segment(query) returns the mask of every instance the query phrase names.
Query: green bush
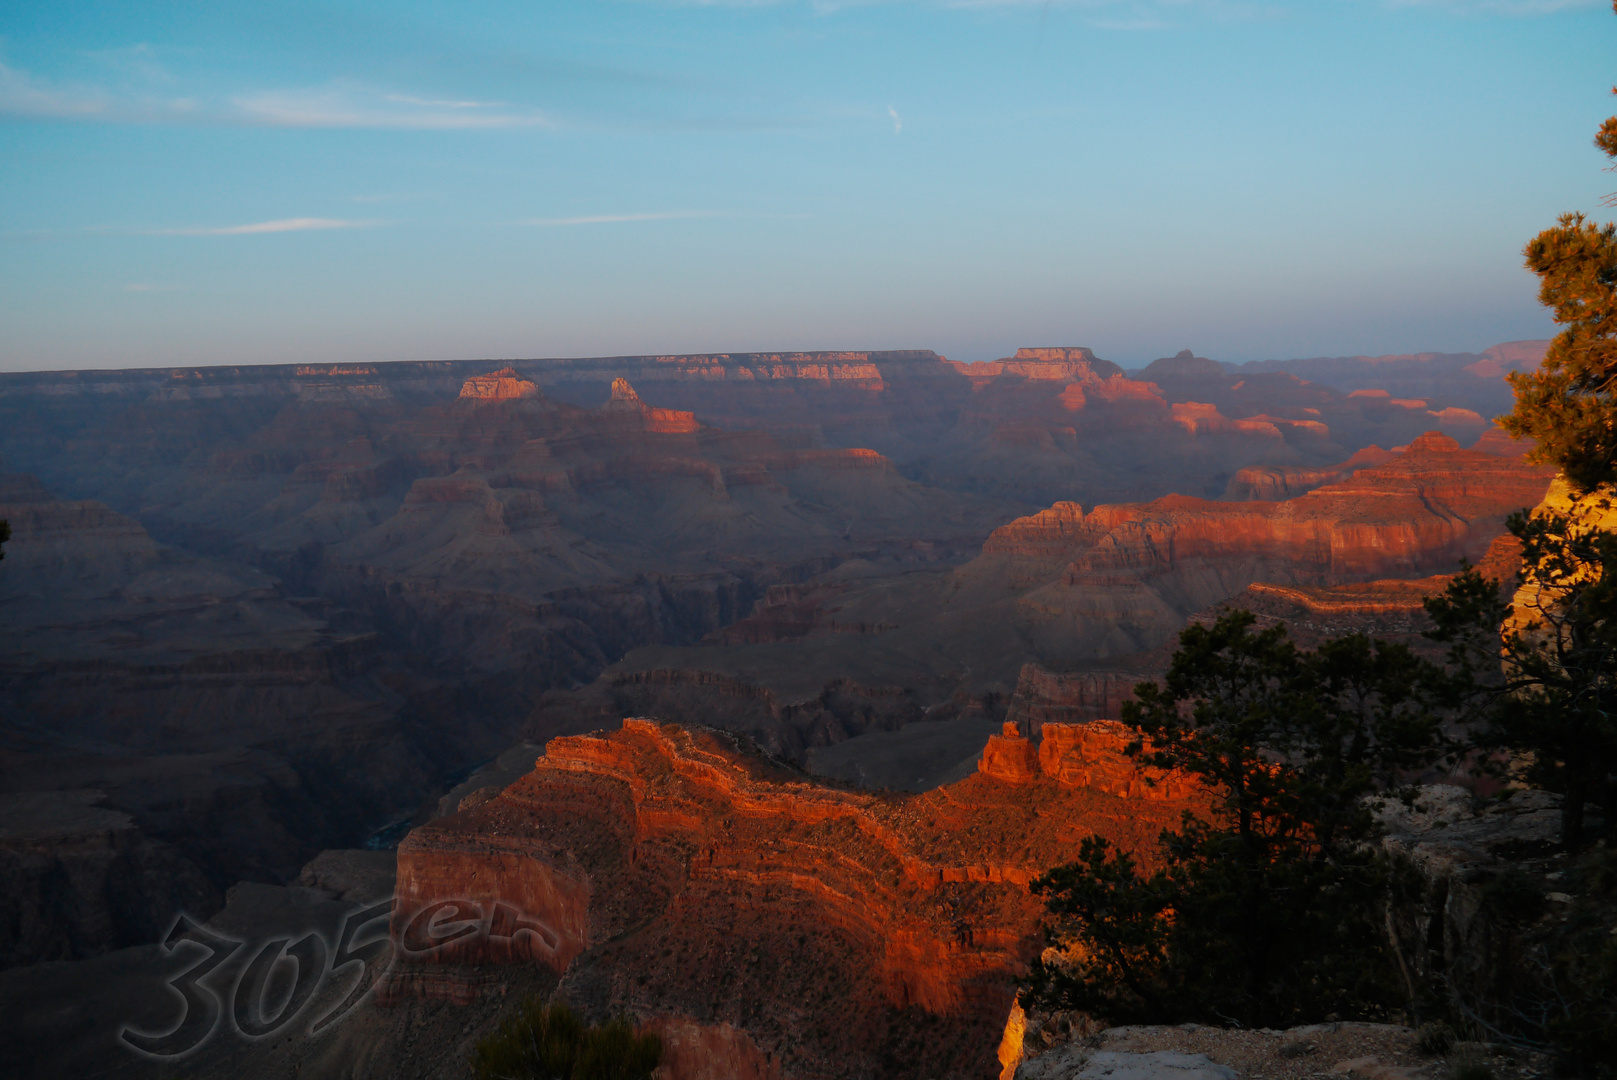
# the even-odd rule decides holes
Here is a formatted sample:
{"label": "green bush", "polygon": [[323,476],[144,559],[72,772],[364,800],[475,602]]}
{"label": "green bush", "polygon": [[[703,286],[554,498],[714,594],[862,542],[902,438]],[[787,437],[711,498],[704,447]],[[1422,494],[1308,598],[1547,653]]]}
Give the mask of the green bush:
{"label": "green bush", "polygon": [[600,1026],[586,1027],[564,1001],[549,1005],[534,996],[521,1003],[513,1014],[501,1021],[498,1030],[479,1039],[471,1055],[471,1066],[476,1080],[649,1080],[662,1057],[662,1042],[656,1035],[638,1035],[626,1020],[619,1018]]}

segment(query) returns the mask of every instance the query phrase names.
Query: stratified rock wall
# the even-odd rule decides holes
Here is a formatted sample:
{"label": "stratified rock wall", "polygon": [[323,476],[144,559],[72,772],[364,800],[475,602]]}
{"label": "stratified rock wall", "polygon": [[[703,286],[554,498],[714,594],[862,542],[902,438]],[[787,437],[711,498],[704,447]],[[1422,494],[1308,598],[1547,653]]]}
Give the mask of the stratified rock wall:
{"label": "stratified rock wall", "polygon": [[[1227,499],[1242,500],[1280,501],[1298,496],[1319,487],[1349,479],[1357,469],[1382,465],[1396,458],[1398,453],[1370,445],[1339,464],[1314,467],[1288,466],[1252,466],[1237,471],[1230,481],[1225,493]],[[1491,450],[1492,442],[1486,447],[1472,447],[1479,450]]]}
{"label": "stratified rock wall", "polygon": [[324,618],[328,604],[289,601],[273,577],[238,564],[203,559],[156,543],[139,522],[90,500],[57,500],[32,476],[0,477],[0,516],[13,528],[0,571],[0,796],[10,808],[0,819],[0,964],[76,958],[157,939],[180,911],[206,917],[239,879],[285,879],[322,847],[357,843],[445,778],[488,734],[455,722],[428,735],[408,719],[419,681],[388,658],[373,634],[336,628]]}
{"label": "stratified rock wall", "polygon": [[459,398],[498,401],[541,397],[538,386],[522,376],[513,368],[508,367],[486,375],[474,376],[466,380],[460,391]]}
{"label": "stratified rock wall", "polygon": [[1138,673],[1115,671],[1085,671],[1066,673],[1051,672],[1032,662],[1023,666],[1007,710],[1006,721],[1016,725],[1021,734],[1037,740],[1046,724],[1077,724],[1097,720],[1119,718],[1122,703],[1131,697],[1133,688],[1143,677]]}
{"label": "stratified rock wall", "polygon": [[1283,501],[1213,501],[1174,494],[1145,504],[1099,505],[1086,514],[1076,504],[1064,503],[998,528],[984,545],[982,557],[960,571],[961,584],[1014,591],[1018,616],[1037,641],[1053,650],[1066,641],[1067,664],[1148,650],[1169,639],[1189,614],[1242,592],[1256,581],[1283,587],[1320,587],[1452,570],[1461,558],[1482,559],[1511,512],[1539,501],[1551,472],[1515,457],[1463,449],[1441,432],[1429,432],[1383,464],[1355,468],[1349,477]]}
{"label": "stratified rock wall", "polygon": [[78,959],[161,937],[178,911],[207,912],[218,906],[219,892],[195,865],[170,844],[152,841],[135,827],[130,815],[106,808],[100,790],[15,792],[0,797],[0,966]]}
{"label": "stratified rock wall", "polygon": [[560,989],[592,1014],[619,1011],[736,1027],[786,1075],[828,1078],[873,1073],[897,1077],[978,1076],[997,1069],[993,1056],[1021,964],[1039,949],[1040,906],[1024,886],[1042,870],[1073,855],[1078,837],[1096,831],[1150,861],[1151,842],[1185,808],[1204,805],[1185,787],[1130,788],[1116,732],[1065,732],[1045,771],[1034,743],[1002,735],[1022,766],[1013,777],[989,768],[959,783],[919,796],[877,795],[814,784],[716,732],[628,719],[611,735],[553,739],[533,772],[488,802],[414,830],[399,849],[400,903],[393,920],[401,986],[419,982],[424,970],[463,971],[466,953],[412,949],[405,928],[449,893],[484,907],[507,903],[560,941],[575,909],[533,888],[537,875],[588,883],[587,950],[573,959]]}

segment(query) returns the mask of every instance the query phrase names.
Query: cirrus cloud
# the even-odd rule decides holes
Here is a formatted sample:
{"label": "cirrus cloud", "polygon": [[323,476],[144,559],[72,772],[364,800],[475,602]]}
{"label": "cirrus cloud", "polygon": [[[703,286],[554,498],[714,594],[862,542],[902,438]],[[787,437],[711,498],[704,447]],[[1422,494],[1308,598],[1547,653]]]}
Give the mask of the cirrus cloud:
{"label": "cirrus cloud", "polygon": [[371,221],[302,217],[266,221],[233,226],[213,227],[187,227],[139,230],[132,230],[136,235],[159,236],[227,236],[252,235],[321,230],[365,228],[381,224],[381,222]]}
{"label": "cirrus cloud", "polygon": [[508,103],[385,92],[343,79],[322,87],[266,90],[212,98],[164,95],[140,89],[48,80],[0,61],[0,117],[106,123],[414,130],[466,130],[553,127],[553,121],[540,111],[515,108]]}
{"label": "cirrus cloud", "polygon": [[230,104],[238,117],[245,122],[277,127],[401,129],[406,130],[468,130],[555,126],[547,116],[534,111],[512,111],[503,103],[422,98],[410,95],[373,93],[360,88],[340,84],[320,90],[284,90],[232,97]]}
{"label": "cirrus cloud", "polygon": [[609,214],[554,218],[537,218],[523,220],[518,224],[547,227],[650,221],[716,217],[721,215],[715,211],[673,211],[675,212]]}

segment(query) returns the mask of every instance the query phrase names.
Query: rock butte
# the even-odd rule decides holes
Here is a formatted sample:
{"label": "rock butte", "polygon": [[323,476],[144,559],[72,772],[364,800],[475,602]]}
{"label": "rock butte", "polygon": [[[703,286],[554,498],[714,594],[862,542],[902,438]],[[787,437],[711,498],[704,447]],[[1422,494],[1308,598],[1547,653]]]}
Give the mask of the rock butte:
{"label": "rock butte", "polygon": [[692,433],[698,431],[700,426],[693,413],[666,409],[653,409],[644,404],[628,381],[622,378],[615,378],[611,386],[609,403],[604,408],[615,415],[628,415],[643,423],[645,431],[660,433]]}
{"label": "rock butte", "polygon": [[536,384],[521,376],[512,368],[508,367],[486,375],[470,377],[462,386],[459,397],[463,399],[476,399],[498,401],[540,397],[540,390]]}
{"label": "rock butte", "polygon": [[[1038,950],[1041,907],[1024,886],[1093,832],[1148,856],[1158,831],[1205,801],[1183,780],[1160,776],[1152,787],[1120,751],[1126,736],[1118,724],[1045,725],[1042,744],[1019,738],[1013,726],[989,742],[977,775],[921,795],[876,794],[814,784],[720,732],[630,719],[612,734],[551,739],[533,772],[491,799],[416,829],[401,844],[393,937],[401,960],[388,993],[450,995],[475,992],[477,964],[541,963],[566,972],[559,991],[587,1009],[737,1028],[783,1074],[813,1079],[876,1071],[895,1077],[970,1076],[998,1070],[993,1057],[1012,1002],[1014,974]],[[504,943],[422,948],[411,935],[421,913],[446,897],[505,903],[544,928]]]}

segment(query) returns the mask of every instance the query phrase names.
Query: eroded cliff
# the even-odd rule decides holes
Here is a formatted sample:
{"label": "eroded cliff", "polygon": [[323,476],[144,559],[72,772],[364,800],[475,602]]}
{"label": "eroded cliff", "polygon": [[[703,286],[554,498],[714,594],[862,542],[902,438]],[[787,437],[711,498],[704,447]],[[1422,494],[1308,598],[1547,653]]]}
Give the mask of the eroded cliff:
{"label": "eroded cliff", "polygon": [[[879,795],[814,784],[719,732],[628,719],[613,734],[554,739],[532,773],[480,806],[417,828],[399,848],[400,903],[393,920],[401,994],[470,969],[491,962],[541,963],[566,972],[560,990],[585,1008],[735,1025],[790,1076],[977,1076],[994,1069],[993,1054],[1011,1002],[1016,970],[1038,949],[1039,906],[1024,885],[1048,866],[1072,855],[1079,837],[1097,831],[1128,849],[1146,851],[1158,831],[1198,801],[1189,785],[1163,777],[1151,787],[1120,754],[1122,735],[1106,726],[1046,727],[1042,746],[1007,733],[989,744],[979,774],[920,796]],[[431,944],[412,937],[436,904],[453,899],[508,905],[533,922],[528,944],[496,956],[481,945]],[[1031,764],[1021,772],[1000,767],[1007,755]]]}

